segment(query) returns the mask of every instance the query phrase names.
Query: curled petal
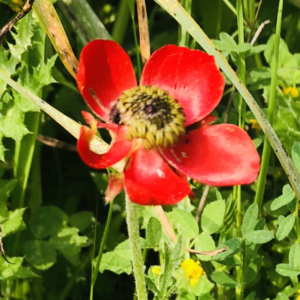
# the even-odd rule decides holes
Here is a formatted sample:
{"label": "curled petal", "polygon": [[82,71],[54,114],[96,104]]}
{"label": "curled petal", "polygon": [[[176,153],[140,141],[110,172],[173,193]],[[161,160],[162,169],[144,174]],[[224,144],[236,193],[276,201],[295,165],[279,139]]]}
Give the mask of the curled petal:
{"label": "curled petal", "polygon": [[85,120],[90,126],[91,127],[96,126],[94,127],[100,128],[104,128],[110,131],[111,134],[116,134],[118,131],[119,127],[117,124],[113,123],[103,123],[96,120],[93,115],[88,112],[84,111],[82,111],[82,114]]}
{"label": "curled petal", "polygon": [[119,126],[117,133],[112,142],[109,151],[101,155],[95,153],[91,151],[89,145],[91,140],[95,134],[95,130],[89,128],[83,125],[80,130],[80,134],[79,138],[77,142],[77,146],[78,152],[82,160],[89,166],[96,169],[100,169],[109,167],[116,163],[125,157],[130,151],[132,147],[133,143],[126,140],[126,136],[128,131],[128,128],[124,126]]}
{"label": "curled petal", "polygon": [[106,203],[112,202],[111,201],[123,190],[124,186],[124,174],[122,173],[119,173],[115,174],[110,174],[109,177],[109,183],[107,188],[105,192],[105,199]]}
{"label": "curled petal", "polygon": [[127,54],[116,42],[107,40],[94,40],[86,45],[83,49],[80,56],[78,71],[76,80],[77,80],[78,89],[91,109],[104,120],[108,121],[109,119],[108,114],[112,106],[125,89],[126,90],[136,86],[136,80],[133,68],[129,57]]}
{"label": "curled petal", "polygon": [[224,88],[225,81],[222,75],[218,69],[212,56],[198,50],[190,50],[186,48],[173,45],[168,45],[154,52],[144,67],[141,79],[141,85],[155,85],[164,90],[168,91],[182,106],[184,110],[186,118],[185,126],[190,125],[202,119],[211,113],[213,109],[217,106],[221,99]]}
{"label": "curled petal", "polygon": [[176,146],[163,149],[163,153],[168,161],[175,167],[188,176],[202,183],[215,186],[224,186],[246,184],[252,183],[257,177],[259,170],[260,158],[251,139],[245,131],[234,125],[228,124],[222,124],[201,128],[190,132],[186,135],[180,138],[179,142]]}
{"label": "curled petal", "polygon": [[131,155],[129,164],[124,172],[125,176],[125,187],[131,201],[143,205],[171,205],[180,201],[190,193],[190,188],[185,178],[182,178],[176,174],[164,160],[156,150],[146,150],[142,148],[137,150]]}

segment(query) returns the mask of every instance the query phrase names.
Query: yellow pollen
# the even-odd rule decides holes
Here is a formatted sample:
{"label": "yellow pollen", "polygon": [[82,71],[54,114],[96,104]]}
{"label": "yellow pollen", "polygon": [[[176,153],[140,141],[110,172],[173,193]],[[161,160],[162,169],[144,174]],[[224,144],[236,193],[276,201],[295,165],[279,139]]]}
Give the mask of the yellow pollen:
{"label": "yellow pollen", "polygon": [[153,147],[168,147],[177,143],[180,136],[186,133],[184,128],[185,116],[181,106],[169,93],[154,86],[138,86],[123,92],[116,104],[112,109],[110,116],[111,121],[117,123],[127,125],[129,129],[127,140],[131,140],[134,138],[139,138],[143,139],[143,144],[146,149],[150,149]]}

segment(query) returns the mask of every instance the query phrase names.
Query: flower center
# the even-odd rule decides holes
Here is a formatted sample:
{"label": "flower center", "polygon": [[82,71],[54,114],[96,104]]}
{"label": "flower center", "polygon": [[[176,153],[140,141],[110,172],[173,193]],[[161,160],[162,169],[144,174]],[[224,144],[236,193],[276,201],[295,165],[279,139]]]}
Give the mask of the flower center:
{"label": "flower center", "polygon": [[111,121],[116,123],[128,125],[129,131],[127,135],[127,140],[131,141],[134,138],[139,138],[143,139],[143,144],[146,149],[150,149],[155,146],[162,147],[167,147],[176,144],[178,141],[179,136],[185,133],[184,123],[185,121],[185,116],[181,105],[170,95],[165,91],[160,89],[155,86],[140,86],[124,91],[111,111],[110,116]]}

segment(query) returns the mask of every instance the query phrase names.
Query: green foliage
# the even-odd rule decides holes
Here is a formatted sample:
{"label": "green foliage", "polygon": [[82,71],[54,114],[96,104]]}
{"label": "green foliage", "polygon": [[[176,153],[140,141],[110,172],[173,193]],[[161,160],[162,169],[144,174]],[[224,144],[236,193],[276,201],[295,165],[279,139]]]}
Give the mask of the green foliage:
{"label": "green foliage", "polygon": [[225,211],[225,201],[223,200],[218,200],[208,204],[204,209],[201,220],[201,226],[203,230],[204,231],[209,234],[212,234],[217,232],[221,229],[223,222]]}

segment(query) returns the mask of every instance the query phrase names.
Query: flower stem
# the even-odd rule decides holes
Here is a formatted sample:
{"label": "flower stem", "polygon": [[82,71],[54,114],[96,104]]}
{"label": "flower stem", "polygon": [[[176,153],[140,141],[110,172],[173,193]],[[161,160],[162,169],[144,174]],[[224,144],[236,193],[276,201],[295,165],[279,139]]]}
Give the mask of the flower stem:
{"label": "flower stem", "polygon": [[136,283],[136,288],[137,296],[138,300],[148,300],[145,281],[144,270],[144,266],[142,254],[140,245],[139,236],[139,226],[137,214],[136,209],[136,205],[131,202],[127,194],[126,195],[126,218],[128,230],[130,244],[132,257],[133,269],[135,279]]}
{"label": "flower stem", "polygon": [[[280,36],[282,15],[283,1],[284,0],[280,0],[278,8],[277,21],[275,38],[274,51],[274,55],[272,61],[271,70],[272,68],[271,81],[270,94],[268,102],[268,120],[272,126],[273,123],[275,107],[275,100],[277,84],[277,78],[278,62],[279,52]],[[266,182],[266,178],[271,150],[271,147],[269,143],[267,138],[265,137],[264,141],[264,145],[260,173],[258,179],[257,191],[256,192],[255,201],[258,205],[261,212],[261,209],[264,192]]]}
{"label": "flower stem", "polygon": [[[236,289],[236,300],[244,300],[244,286],[245,288],[244,279],[244,266],[245,260],[244,262],[243,252],[239,254],[241,265],[236,267],[236,277],[240,284]],[[244,41],[244,25],[243,6],[241,0],[237,0],[236,5],[237,14],[238,34],[238,43],[243,45]],[[236,197],[237,205],[236,218],[237,236],[241,237],[241,225],[242,221],[241,204],[241,185],[237,186],[236,194],[237,198]],[[238,59],[238,66],[239,78],[246,87],[246,72],[245,53],[240,53]],[[239,127],[243,129],[245,124],[246,105],[240,93],[239,98],[239,103],[238,107],[239,119],[238,123]]]}
{"label": "flower stem", "polygon": [[97,259],[95,267],[92,273],[92,277],[90,289],[90,300],[94,299],[93,298],[93,289],[99,272],[99,268],[103,252],[106,242],[109,230],[110,222],[111,224],[111,219],[113,208],[113,201],[110,202],[110,203],[108,215],[101,243]]}

